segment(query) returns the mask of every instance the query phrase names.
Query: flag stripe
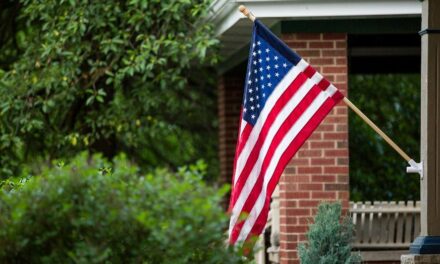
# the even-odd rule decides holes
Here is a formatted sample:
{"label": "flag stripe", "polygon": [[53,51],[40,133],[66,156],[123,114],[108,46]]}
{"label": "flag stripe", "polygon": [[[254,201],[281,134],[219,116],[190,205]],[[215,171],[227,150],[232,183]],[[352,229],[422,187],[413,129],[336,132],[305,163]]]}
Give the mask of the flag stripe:
{"label": "flag stripe", "polygon": [[242,171],[251,149],[252,149],[255,144],[262,127],[268,115],[275,104],[280,97],[289,86],[291,83],[308,65],[303,59],[297,65],[290,70],[279,84],[274,90],[268,99],[263,109],[257,122],[254,126],[248,141],[246,143],[241,154],[238,158],[237,162],[237,166],[235,171],[234,186],[239,177],[237,177]]}
{"label": "flag stripe", "polygon": [[[246,239],[258,216],[262,211],[265,201],[270,199],[270,195],[266,195],[268,190],[268,185],[272,178],[273,178],[278,180],[285,166],[291,157],[290,152],[296,152],[299,147],[304,143],[306,138],[310,135],[319,123],[325,116],[320,111],[325,111],[333,107],[334,101],[324,93],[320,93],[318,97],[314,101],[307,110],[295,124],[286,135],[283,139],[283,141],[278,147],[276,151],[265,175],[264,176],[264,182],[263,189],[258,198],[253,208],[246,219],[239,236],[237,240],[242,241]],[[289,146],[292,146],[289,151]]]}
{"label": "flag stripe", "polygon": [[[308,138],[312,132],[316,129],[322,120],[331,110],[338,101],[332,98],[327,100],[321,107],[319,111],[315,114],[311,121],[307,125],[308,129],[301,131],[297,138],[297,140],[293,141],[281,158],[273,177],[270,179],[267,193],[270,198],[278,182],[284,168],[288,163],[292,157],[304,143],[304,139]],[[268,199],[264,202],[264,206],[259,215],[253,226],[246,239],[247,239],[252,235],[258,236],[262,231],[267,221],[268,213],[270,205],[270,199]]]}
{"label": "flag stripe", "polygon": [[[242,196],[239,198],[245,200],[243,208],[238,209],[242,212],[250,212],[261,191],[263,184],[263,177],[276,149],[285,135],[307,108],[315,99],[321,91],[317,86],[314,86],[300,102],[297,107],[293,110],[280,127],[276,133],[270,145],[266,143],[266,149],[263,149],[259,159],[260,163],[255,166],[251,174],[252,175],[246,183],[248,192],[241,190]],[[250,193],[246,198],[246,194]]]}
{"label": "flag stripe", "polygon": [[[264,123],[256,141],[246,161],[243,169],[239,175],[239,178],[234,186],[238,190],[239,194],[251,171],[260,155],[260,150],[264,142],[269,142],[272,140],[272,136],[277,129],[277,127],[274,123],[281,125],[283,121],[283,117],[288,117],[288,109],[295,109],[296,105],[292,104],[287,107],[285,107],[294,94],[296,98],[302,99],[313,86],[313,85],[304,74],[300,73],[297,77],[281,96],[273,107],[265,120],[267,121]],[[233,197],[232,205],[233,203],[234,205],[237,197]],[[279,115],[282,111],[287,115]],[[309,81],[308,84],[304,82]]]}

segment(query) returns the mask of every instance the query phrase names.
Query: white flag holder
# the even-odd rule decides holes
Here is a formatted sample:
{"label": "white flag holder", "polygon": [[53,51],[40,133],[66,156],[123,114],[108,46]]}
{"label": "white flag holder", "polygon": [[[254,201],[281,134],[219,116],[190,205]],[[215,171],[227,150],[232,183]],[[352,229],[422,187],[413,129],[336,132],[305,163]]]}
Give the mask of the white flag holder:
{"label": "white flag holder", "polygon": [[[418,163],[411,159],[408,154],[407,154],[390,138],[378,127],[359,109],[346,97],[344,97],[343,100],[346,105],[351,109],[363,120],[391,146],[401,157],[407,161],[410,166],[406,168],[407,173],[418,173],[423,180],[423,162]],[[249,19],[254,22],[256,18],[244,5],[239,5],[239,11]]]}

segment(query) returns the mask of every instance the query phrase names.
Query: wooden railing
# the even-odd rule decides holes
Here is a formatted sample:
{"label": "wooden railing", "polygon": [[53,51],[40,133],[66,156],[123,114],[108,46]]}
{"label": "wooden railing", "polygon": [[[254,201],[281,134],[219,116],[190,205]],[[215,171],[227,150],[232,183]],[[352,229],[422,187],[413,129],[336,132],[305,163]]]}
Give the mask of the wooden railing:
{"label": "wooden railing", "polygon": [[[353,250],[360,251],[363,261],[396,261],[400,259],[400,255],[407,252],[410,244],[420,233],[420,202],[385,202],[378,201],[374,202],[350,202],[350,213],[355,229],[355,238],[352,244]],[[262,236],[259,244],[261,249],[257,255],[257,263],[261,264],[266,263],[279,263],[279,199],[278,190],[276,190],[272,198],[271,209],[266,230],[270,232],[270,236],[266,235],[266,239]],[[268,241],[270,238],[270,245],[267,247]]]}

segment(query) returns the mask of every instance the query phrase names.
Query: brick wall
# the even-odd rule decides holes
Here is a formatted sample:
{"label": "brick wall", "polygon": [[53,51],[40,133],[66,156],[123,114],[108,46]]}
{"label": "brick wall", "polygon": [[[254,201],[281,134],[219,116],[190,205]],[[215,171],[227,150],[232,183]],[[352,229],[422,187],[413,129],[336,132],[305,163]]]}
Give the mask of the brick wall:
{"label": "brick wall", "polygon": [[[296,249],[299,242],[304,241],[309,222],[315,213],[317,204],[322,201],[331,200],[342,200],[344,209],[348,209],[349,194],[348,163],[348,138],[347,107],[340,102],[324,120],[318,128],[305,143],[286,168],[280,180],[280,263],[299,263]],[[286,34],[282,36],[286,43],[291,47],[346,95],[347,89],[347,51],[346,34],[314,33],[312,34]]]}

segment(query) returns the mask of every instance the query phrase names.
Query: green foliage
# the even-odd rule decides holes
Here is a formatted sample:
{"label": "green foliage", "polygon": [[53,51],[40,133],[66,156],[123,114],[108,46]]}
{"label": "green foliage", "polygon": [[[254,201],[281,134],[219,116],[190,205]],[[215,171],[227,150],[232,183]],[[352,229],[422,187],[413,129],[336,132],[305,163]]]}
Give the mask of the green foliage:
{"label": "green foliage", "polygon": [[116,1],[63,0],[55,1],[9,0],[1,4],[5,11],[0,12],[0,34],[4,41],[0,45],[0,154],[0,179],[19,174],[20,164],[51,160],[55,158],[67,158],[85,149],[112,157],[119,152],[125,152],[145,167],[168,166],[174,168],[182,164],[192,163],[202,157],[210,163],[210,168],[216,169],[215,91],[211,82],[209,66],[217,62],[217,58],[212,51],[217,45],[211,25],[204,18],[208,9],[210,0],[186,1],[148,1],[144,0]]}
{"label": "green foliage", "polygon": [[298,247],[298,253],[302,264],[339,264],[360,263],[360,255],[351,252],[350,242],[352,241],[354,229],[353,225],[349,217],[344,217],[341,222],[341,203],[323,203],[318,206],[318,211],[313,224],[311,224],[306,236],[308,240],[308,244],[300,244]]}
{"label": "green foliage", "polygon": [[227,188],[216,190],[205,185],[202,178],[205,168],[203,162],[183,169],[175,173],[162,169],[144,176],[138,175],[139,169],[128,162],[124,156],[118,156],[112,164],[96,154],[92,157],[83,152],[70,163],[62,167],[47,168],[38,176],[32,177],[27,183],[11,192],[0,190],[0,249],[0,263],[242,263],[242,259],[238,254],[225,246],[226,236],[224,232],[227,219],[219,203]]}
{"label": "green foliage", "polygon": [[[350,177],[351,199],[355,201],[364,200],[418,200],[420,196],[419,177],[413,174],[406,174],[407,163],[378,135],[354,113],[350,113],[349,119],[350,165]],[[356,75],[350,77],[350,98],[361,108],[363,112],[412,157],[417,161],[419,157],[420,123],[420,75],[400,74],[392,75]]]}

